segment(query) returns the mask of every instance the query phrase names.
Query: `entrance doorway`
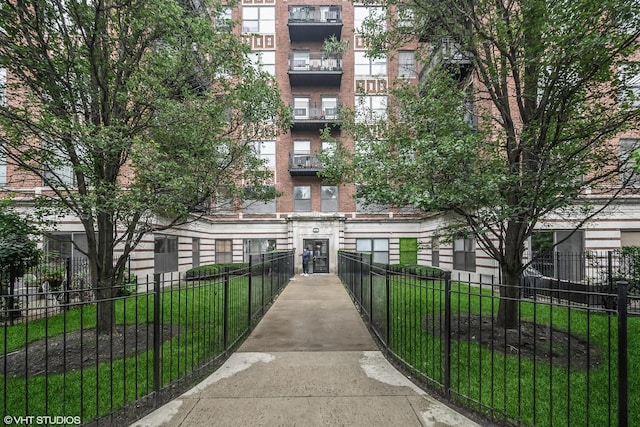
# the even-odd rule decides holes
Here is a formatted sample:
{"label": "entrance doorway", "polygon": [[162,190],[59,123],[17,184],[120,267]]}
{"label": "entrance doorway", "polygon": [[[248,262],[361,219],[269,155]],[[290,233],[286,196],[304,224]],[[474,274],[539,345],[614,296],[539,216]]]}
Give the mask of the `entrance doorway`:
{"label": "entrance doorway", "polygon": [[312,253],[312,273],[329,273],[329,239],[304,239],[303,246],[310,249]]}

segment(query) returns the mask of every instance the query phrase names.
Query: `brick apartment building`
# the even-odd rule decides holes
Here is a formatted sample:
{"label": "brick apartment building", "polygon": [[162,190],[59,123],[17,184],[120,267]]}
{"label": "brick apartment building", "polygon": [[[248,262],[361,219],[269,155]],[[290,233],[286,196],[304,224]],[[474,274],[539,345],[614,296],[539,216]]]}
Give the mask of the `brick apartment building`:
{"label": "brick apartment building", "polygon": [[[415,251],[419,263],[435,265],[476,275],[498,275],[496,263],[479,250],[472,239],[440,243],[434,234],[447,218],[413,211],[362,205],[355,197],[355,188],[350,185],[327,185],[316,174],[322,167],[317,155],[324,150],[331,150],[333,144],[321,138],[321,130],[329,125],[333,137],[342,138],[337,122],[340,106],[353,107],[362,103],[382,115],[386,107],[386,91],[396,79],[418,79],[419,71],[412,48],[389,55],[388,60],[366,58],[363,41],[354,31],[371,10],[367,7],[341,0],[243,0],[241,4],[226,15],[240,24],[230,31],[247,34],[256,64],[275,76],[283,98],[292,108],[294,120],[292,129],[273,140],[255,141],[256,152],[267,161],[274,172],[273,183],[282,195],[271,202],[249,203],[238,209],[212,207],[209,217],[162,234],[148,235],[131,257],[133,271],[142,274],[178,272],[207,263],[240,262],[247,259],[247,255],[274,249],[295,249],[300,252],[307,246],[314,252],[313,273],[336,272],[337,250],[355,250],[373,253],[375,261],[398,263],[401,250]],[[616,249],[624,245],[640,245],[640,202],[635,196],[628,196],[577,232],[562,245],[564,249],[572,251]],[[55,249],[62,254],[75,255],[71,240],[82,246],[83,234],[81,226],[72,218],[60,219],[57,233],[64,239],[45,242],[45,248]],[[544,238],[559,241],[570,228],[565,219],[551,217],[545,224]],[[341,56],[323,52],[324,41],[333,37],[348,42],[348,49]],[[0,170],[0,181],[4,185],[12,171],[6,164]],[[630,134],[621,138],[621,146],[640,135]],[[6,78],[6,73],[0,73],[0,79]]]}

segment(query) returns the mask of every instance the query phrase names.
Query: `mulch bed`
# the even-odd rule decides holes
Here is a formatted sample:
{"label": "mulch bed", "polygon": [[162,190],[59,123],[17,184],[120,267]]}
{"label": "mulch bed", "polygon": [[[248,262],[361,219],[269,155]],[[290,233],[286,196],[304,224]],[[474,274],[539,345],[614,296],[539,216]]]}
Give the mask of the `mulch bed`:
{"label": "mulch bed", "polygon": [[[569,366],[576,369],[585,369],[598,366],[602,363],[602,356],[599,350],[594,344],[565,332],[530,322],[522,321],[519,329],[507,329],[497,326],[495,319],[476,315],[453,316],[451,324],[452,339],[480,344],[485,348],[507,354],[520,355],[520,357],[550,362],[556,366],[563,367]],[[442,335],[442,330],[439,319],[427,318],[426,325],[428,331],[437,335]]]}
{"label": "mulch bed", "polygon": [[[81,332],[75,331],[53,337],[32,342],[22,349],[9,353],[6,357],[0,357],[0,366],[4,372],[6,363],[4,375],[18,377],[45,374],[57,374],[67,371],[72,371],[94,366],[98,363],[107,362],[146,351],[153,346],[153,325],[135,325],[117,326],[113,334],[107,335],[97,335],[95,329],[88,329]],[[163,341],[169,340],[178,334],[178,327],[173,325],[162,325],[161,330],[161,336]]]}

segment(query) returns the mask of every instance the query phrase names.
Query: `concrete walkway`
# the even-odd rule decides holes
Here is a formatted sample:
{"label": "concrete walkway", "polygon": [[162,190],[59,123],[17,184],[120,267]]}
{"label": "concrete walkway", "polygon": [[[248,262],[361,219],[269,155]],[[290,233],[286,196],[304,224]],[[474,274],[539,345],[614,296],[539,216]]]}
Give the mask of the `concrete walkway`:
{"label": "concrete walkway", "polygon": [[408,380],[389,363],[377,348],[366,327],[337,276],[328,274],[319,274],[306,277],[298,276],[290,283],[241,347],[213,374],[191,390],[131,426],[348,426],[352,427],[395,426],[477,426],[477,424],[431,397]]}

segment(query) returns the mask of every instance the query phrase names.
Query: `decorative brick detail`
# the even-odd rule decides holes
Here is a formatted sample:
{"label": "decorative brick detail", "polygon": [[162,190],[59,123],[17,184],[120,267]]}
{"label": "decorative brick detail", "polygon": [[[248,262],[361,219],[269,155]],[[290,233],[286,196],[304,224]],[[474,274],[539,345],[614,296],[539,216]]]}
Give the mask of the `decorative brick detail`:
{"label": "decorative brick detail", "polygon": [[388,83],[386,79],[365,78],[361,79],[355,79],[355,89],[356,93],[363,94],[386,94],[388,87]]}
{"label": "decorative brick detail", "polygon": [[274,50],[276,47],[276,38],[274,34],[247,34],[243,37],[245,37],[246,42],[250,45],[252,50]]}
{"label": "decorative brick detail", "polygon": [[245,5],[261,5],[268,4],[273,5],[277,2],[274,0],[242,0],[242,4]]}

